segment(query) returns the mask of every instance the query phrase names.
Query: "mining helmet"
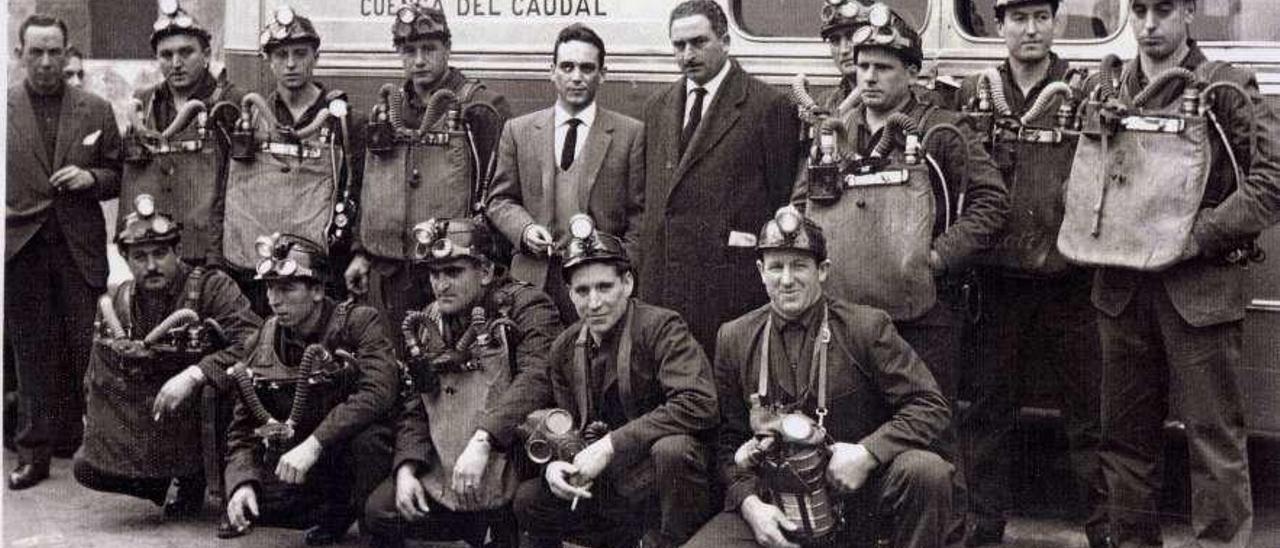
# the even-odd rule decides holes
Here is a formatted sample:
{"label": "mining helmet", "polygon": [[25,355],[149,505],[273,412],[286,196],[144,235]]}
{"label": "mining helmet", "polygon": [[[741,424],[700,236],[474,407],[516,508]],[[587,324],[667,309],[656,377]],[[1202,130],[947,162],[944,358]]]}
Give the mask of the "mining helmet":
{"label": "mining helmet", "polygon": [[816,261],[820,263],[827,259],[827,253],[825,237],[821,228],[817,223],[807,218],[794,206],[788,205],[777,210],[773,218],[765,224],[759,235],[756,246],[757,251],[761,253],[767,250],[795,250],[807,252],[813,255]]}
{"label": "mining helmet", "polygon": [[993,0],[993,8],[994,14],[997,20],[1003,20],[1004,12],[1007,8],[1021,5],[1039,3],[1046,3],[1050,5],[1052,10],[1056,13],[1060,4],[1060,0]]}
{"label": "mining helmet", "polygon": [[153,25],[153,31],[150,38],[151,47],[154,51],[159,41],[165,37],[182,34],[190,35],[196,37],[204,48],[209,48],[211,40],[211,34],[205,29],[200,26],[197,20],[181,7],[179,0],[158,0],[159,15]]}
{"label": "mining helmet", "polygon": [[457,258],[465,257],[483,261],[492,261],[494,250],[491,233],[483,219],[475,218],[437,219],[433,218],[419,223],[412,228],[411,233],[416,244],[413,253],[415,260],[428,264],[445,262]]}
{"label": "mining helmet", "polygon": [[899,15],[891,10],[887,5],[879,2],[868,5],[862,3],[858,0],[827,0],[821,11],[822,24],[820,33],[823,39],[830,41],[841,32],[852,31],[852,41],[856,48],[865,47],[882,47],[891,50],[903,60],[904,64],[920,67],[923,61],[922,40],[917,31]]}
{"label": "mining helmet", "polygon": [[124,228],[116,234],[114,241],[118,246],[127,246],[146,243],[177,243],[180,238],[181,224],[173,220],[170,216],[157,212],[154,198],[148,194],[140,194],[134,200],[134,211],[129,213],[125,219]]}
{"label": "mining helmet", "polygon": [[291,234],[276,233],[269,236],[261,236],[256,240],[255,249],[260,258],[256,271],[255,280],[274,280],[292,278],[307,278],[318,281],[322,279],[325,268],[326,257],[323,248],[317,244],[303,237]]}
{"label": "mining helmet", "polygon": [[428,38],[435,38],[447,43],[451,38],[445,14],[441,9],[426,6],[417,1],[400,7],[396,14],[392,29],[393,43],[397,45],[416,40]]}
{"label": "mining helmet", "polygon": [[320,45],[320,38],[313,24],[309,18],[299,15],[288,5],[282,5],[274,11],[272,22],[260,33],[260,46],[263,53],[269,53],[278,46],[294,43],[311,43],[317,50]]}
{"label": "mining helmet", "polygon": [[569,221],[570,239],[564,243],[559,251],[562,262],[562,269],[566,279],[571,271],[578,266],[594,262],[607,262],[624,265],[629,268],[631,264],[620,238],[597,230],[593,219],[585,213],[579,213],[572,216]]}

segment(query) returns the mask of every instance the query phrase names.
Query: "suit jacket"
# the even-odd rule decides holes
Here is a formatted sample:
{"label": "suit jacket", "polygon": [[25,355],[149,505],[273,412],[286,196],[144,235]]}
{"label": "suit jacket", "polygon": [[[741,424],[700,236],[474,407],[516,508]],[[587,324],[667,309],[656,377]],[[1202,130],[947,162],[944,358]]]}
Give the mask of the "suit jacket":
{"label": "suit jacket", "polygon": [[[69,86],[65,88],[59,120],[54,157],[48,158],[28,93],[24,83],[9,88],[6,177],[6,262],[20,252],[47,220],[58,223],[73,258],[88,286],[105,288],[108,271],[106,226],[99,202],[115,198],[119,194],[122,153],[122,140],[109,103],[93,94]],[[48,181],[50,176],[61,168],[73,165],[91,171],[96,182],[90,189],[71,193],[56,194]]]}
{"label": "suit jacket", "polygon": [[[1236,182],[1227,155],[1216,137],[1211,136],[1211,162],[1206,201],[1195,222],[1192,233],[1203,254],[1156,274],[1111,268],[1098,269],[1091,298],[1096,308],[1113,318],[1124,311],[1140,283],[1161,283],[1181,317],[1191,325],[1199,327],[1243,319],[1249,299],[1246,293],[1247,273],[1242,266],[1226,264],[1217,258],[1251,239],[1280,219],[1280,120],[1260,94],[1254,73],[1227,65],[1209,77],[1215,81],[1230,81],[1242,86],[1250,95],[1248,103],[1233,93],[1217,93],[1211,102],[1212,109],[1224,127],[1244,175],[1244,180]],[[1134,96],[1146,84],[1140,70],[1130,70],[1131,78],[1121,84]],[[1182,66],[1192,70],[1208,60],[1194,43]],[[1182,88],[1170,86],[1164,93],[1156,95],[1151,104],[1159,105],[1178,100]],[[1129,64],[1136,69],[1136,61]]]}
{"label": "suit jacket", "polygon": [[[548,226],[555,211],[554,202],[557,161],[554,149],[554,106],[510,120],[502,131],[492,189],[488,198],[487,214],[493,223],[519,251],[513,259],[511,273],[513,278],[542,287],[546,277],[547,260],[545,256],[535,257],[522,249],[522,236],[526,227],[533,223]],[[599,230],[622,238],[633,265],[640,262],[638,243],[644,184],[644,127],[639,121],[616,112],[599,108],[584,147],[584,184],[577,191],[577,210],[591,214]],[[567,224],[568,219],[560,219],[560,223]]]}
{"label": "suit jacket", "polygon": [[[619,467],[609,466],[613,470],[622,470],[626,465],[644,461],[653,443],[661,437],[680,434],[706,436],[718,423],[716,393],[710,365],[701,347],[691,336],[685,322],[673,311],[632,300],[626,317],[620,320],[619,329],[629,320],[631,327],[630,375],[621,381],[617,370],[606,371],[605,391],[616,383],[628,422],[610,433]],[[581,426],[579,391],[585,384],[585,373],[575,360],[576,342],[583,325],[579,320],[561,333],[552,344],[548,360],[544,367],[522,371],[504,394],[503,400],[481,420],[481,428],[489,432],[500,446],[508,446],[514,441],[516,428],[531,411],[555,406],[570,411]]]}
{"label": "suit jacket", "polygon": [[[879,309],[853,304],[827,296],[815,306],[828,305],[831,342],[828,351],[828,411],[824,424],[834,442],[861,443],[883,466],[907,449],[926,449],[950,423],[949,406],[923,361],[899,335],[888,315]],[[717,443],[717,462],[721,478],[726,486],[726,510],[735,510],[748,495],[758,494],[755,472],[735,466],[734,455],[738,448],[753,435],[749,422],[750,396],[757,392],[762,341],[771,306],[765,305],[721,327],[714,368],[722,420]],[[796,395],[805,391],[779,384],[778,380],[788,364],[771,359],[769,397],[784,405],[796,405],[810,417],[816,417],[816,388],[811,388],[801,402]],[[802,354],[805,358],[801,367],[808,366],[822,311],[811,309],[811,322]],[[779,338],[775,336],[769,355],[775,356]],[[807,386],[816,386],[811,373]],[[780,320],[774,319],[775,332]]]}
{"label": "suit jacket", "polygon": [[650,99],[645,108],[645,206],[641,227],[641,246],[646,254],[639,278],[641,300],[676,310],[688,321],[694,337],[712,354],[719,325],[767,301],[755,267],[756,254],[753,246],[729,247],[730,233],[739,232],[754,236],[777,209],[787,203],[795,176],[799,149],[799,127],[795,109],[780,92],[744,72],[734,60],[682,158],[678,149],[684,121],[686,82],[684,77]]}

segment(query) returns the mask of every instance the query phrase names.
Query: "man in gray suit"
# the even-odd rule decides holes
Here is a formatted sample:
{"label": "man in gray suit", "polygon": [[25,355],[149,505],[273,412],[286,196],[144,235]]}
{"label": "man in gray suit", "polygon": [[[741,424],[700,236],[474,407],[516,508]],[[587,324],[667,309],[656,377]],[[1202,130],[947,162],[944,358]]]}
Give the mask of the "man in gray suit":
{"label": "man in gray suit", "polygon": [[596,33],[582,24],[573,24],[561,30],[555,42],[551,78],[559,95],[554,106],[510,120],[502,133],[496,170],[487,210],[488,217],[516,248],[511,277],[540,287],[551,296],[566,323],[578,317],[560,274],[559,259],[551,253],[556,243],[568,239],[570,218],[577,213],[588,213],[603,232],[622,235],[625,248],[634,265],[639,259],[638,239],[644,188],[644,130],[640,121],[597,106],[594,98],[605,77],[605,45]]}
{"label": "man in gray suit", "polygon": [[646,302],[676,310],[687,320],[698,342],[713,355],[718,326],[767,302],[767,297],[754,271],[755,232],[788,200],[797,166],[798,124],[794,107],[777,90],[746,74],[738,64],[728,58],[729,35],[725,13],[711,0],[688,0],[671,12],[669,30],[675,58],[685,76],[649,100],[644,116],[647,138],[645,157],[645,208],[641,222],[641,247],[646,255],[639,270],[640,298]]}
{"label": "man in gray suit", "polygon": [[5,338],[14,351],[22,411],[27,420],[16,438],[20,465],[7,477],[10,489],[30,488],[48,476],[51,454],[70,457],[80,442],[84,403],[80,388],[90,352],[95,299],[106,288],[107,270],[105,222],[99,201],[115,198],[119,191],[121,139],[109,104],[105,100],[64,83],[62,69],[66,63],[67,27],[60,19],[35,14],[20,24],[17,55],[26,69],[26,82],[9,88],[6,175],[5,289]]}

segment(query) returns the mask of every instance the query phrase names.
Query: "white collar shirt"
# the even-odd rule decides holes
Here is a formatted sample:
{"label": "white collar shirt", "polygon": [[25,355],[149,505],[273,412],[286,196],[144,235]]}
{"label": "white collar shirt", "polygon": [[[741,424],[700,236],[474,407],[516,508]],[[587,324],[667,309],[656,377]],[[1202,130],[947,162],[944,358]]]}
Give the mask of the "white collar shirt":
{"label": "white collar shirt", "polygon": [[569,120],[575,118],[581,121],[577,134],[576,143],[574,143],[574,154],[575,162],[581,157],[587,138],[597,113],[597,106],[594,101],[576,115],[572,115],[557,101],[554,110],[554,155],[553,160],[558,165],[563,149],[569,128]]}
{"label": "white collar shirt", "polygon": [[730,68],[731,62],[726,59],[720,71],[709,81],[704,85],[699,85],[690,79],[686,78],[686,94],[684,124],[681,125],[687,125],[694,101],[693,90],[700,87],[706,90],[706,94],[703,99],[701,116],[704,116],[711,105]]}

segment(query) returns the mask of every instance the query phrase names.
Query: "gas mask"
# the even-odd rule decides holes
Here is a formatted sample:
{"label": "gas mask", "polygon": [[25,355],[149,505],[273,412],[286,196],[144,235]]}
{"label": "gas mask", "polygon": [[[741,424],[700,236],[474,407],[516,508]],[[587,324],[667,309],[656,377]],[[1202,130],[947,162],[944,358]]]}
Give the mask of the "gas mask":
{"label": "gas mask", "polygon": [[762,480],[763,495],[782,511],[787,518],[800,527],[796,531],[785,533],[790,540],[805,545],[814,545],[827,541],[840,525],[841,513],[835,508],[825,481],[825,472],[831,456],[825,429],[811,418],[799,412],[787,412],[776,406],[762,403],[758,395],[753,395],[749,421],[755,436],[740,447],[734,458],[738,465],[755,470]]}

